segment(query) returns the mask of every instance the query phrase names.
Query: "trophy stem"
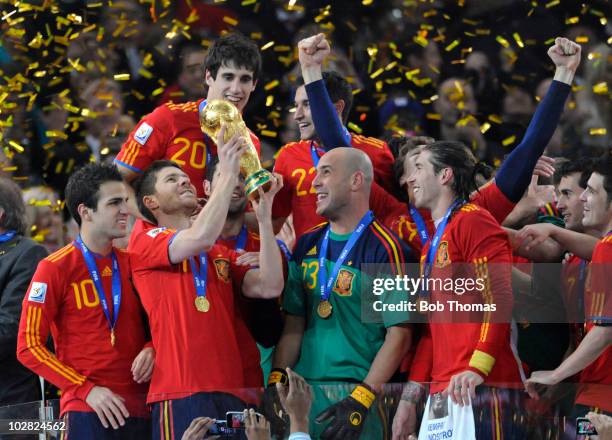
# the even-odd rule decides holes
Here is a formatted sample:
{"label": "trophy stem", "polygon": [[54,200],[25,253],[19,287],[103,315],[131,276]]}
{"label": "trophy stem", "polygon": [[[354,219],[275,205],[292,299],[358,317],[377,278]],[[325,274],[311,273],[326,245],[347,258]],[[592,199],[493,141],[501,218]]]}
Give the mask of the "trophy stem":
{"label": "trophy stem", "polygon": [[248,176],[245,180],[245,191],[249,199],[258,199],[259,195],[257,190],[258,188],[266,186],[264,189],[267,189],[271,184],[271,175],[266,169],[261,169],[256,172]]}

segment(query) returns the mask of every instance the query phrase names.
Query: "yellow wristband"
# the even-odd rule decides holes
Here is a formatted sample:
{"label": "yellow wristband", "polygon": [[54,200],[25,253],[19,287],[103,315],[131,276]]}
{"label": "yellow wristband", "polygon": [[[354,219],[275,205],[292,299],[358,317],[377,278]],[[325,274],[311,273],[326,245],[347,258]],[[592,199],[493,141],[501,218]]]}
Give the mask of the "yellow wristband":
{"label": "yellow wristband", "polygon": [[496,359],[492,356],[485,352],[479,350],[475,350],[473,354],[469,363],[469,366],[477,369],[483,373],[486,377],[490,373],[495,363]]}
{"label": "yellow wristband", "polygon": [[275,383],[280,383],[284,385],[288,384],[288,377],[284,371],[277,369],[271,371],[270,376],[269,374],[267,385],[269,386],[277,384]]}
{"label": "yellow wristband", "polygon": [[376,397],[374,393],[362,385],[358,385],[351,393],[351,397],[356,400],[367,408],[369,409],[373,403]]}

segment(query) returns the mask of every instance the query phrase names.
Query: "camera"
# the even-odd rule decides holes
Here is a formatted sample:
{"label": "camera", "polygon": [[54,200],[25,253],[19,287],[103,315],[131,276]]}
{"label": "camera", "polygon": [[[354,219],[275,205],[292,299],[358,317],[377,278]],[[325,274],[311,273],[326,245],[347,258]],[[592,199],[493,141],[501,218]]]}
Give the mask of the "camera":
{"label": "camera", "polygon": [[[226,414],[226,427],[234,429],[245,429],[244,418],[244,412],[240,411],[228,411]],[[260,417],[264,416],[258,413],[255,413],[258,421]]]}
{"label": "camera", "polygon": [[576,419],[576,435],[597,435],[597,431],[592,423],[588,418],[581,417]]}

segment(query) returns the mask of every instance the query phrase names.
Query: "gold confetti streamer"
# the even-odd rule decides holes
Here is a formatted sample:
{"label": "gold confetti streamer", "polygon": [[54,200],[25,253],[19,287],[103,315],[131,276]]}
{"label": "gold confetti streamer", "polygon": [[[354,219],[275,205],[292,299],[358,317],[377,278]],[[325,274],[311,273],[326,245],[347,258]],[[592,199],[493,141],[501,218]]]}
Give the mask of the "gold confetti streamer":
{"label": "gold confetti streamer", "polygon": [[608,133],[607,132],[606,128],[592,128],[589,130],[589,134],[592,136],[604,136]]}
{"label": "gold confetti streamer", "polygon": [[608,93],[608,87],[607,82],[602,82],[595,84],[593,87],[593,92],[596,94],[600,94],[604,95]]}
{"label": "gold confetti streamer", "polygon": [[517,44],[520,48],[524,48],[524,44],[519,34],[515,32],[514,34],[513,32],[513,37]]}
{"label": "gold confetti streamer", "polygon": [[268,91],[271,90],[276,87],[280,84],[279,80],[274,80],[268,83],[264,86],[264,90]]}
{"label": "gold confetti streamer", "polygon": [[507,48],[511,45],[510,44],[505,38],[500,35],[496,36],[496,41],[500,44],[505,48]]}
{"label": "gold confetti streamer", "polygon": [[504,146],[508,146],[514,143],[516,139],[516,136],[514,135],[507,138],[506,138],[502,141],[502,145]]}

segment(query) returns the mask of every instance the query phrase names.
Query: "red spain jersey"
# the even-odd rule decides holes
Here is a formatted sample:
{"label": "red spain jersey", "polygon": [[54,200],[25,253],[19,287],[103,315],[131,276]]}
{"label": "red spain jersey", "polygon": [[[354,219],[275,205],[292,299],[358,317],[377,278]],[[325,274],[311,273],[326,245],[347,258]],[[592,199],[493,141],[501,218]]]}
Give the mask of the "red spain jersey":
{"label": "red spain jersey", "polygon": [[[252,335],[247,326],[244,320],[249,318],[249,304],[251,300],[244,297],[237,291],[237,297],[236,318],[235,322],[237,339],[241,344],[241,353],[244,375],[244,383],[246,388],[258,388],[263,386],[263,373],[261,367],[261,356],[255,340]],[[260,248],[260,240],[258,235],[248,230],[244,252],[259,252]],[[218,239],[217,244],[221,245],[233,250],[236,245],[236,237],[229,239]]]}
{"label": "red spain jersey", "polygon": [[[124,398],[130,416],[149,416],[145,401],[148,385],[134,383],[131,367],[133,361],[145,345],[145,333],[140,304],[130,281],[130,258],[124,251],[115,249],[121,276],[121,303],[115,330],[116,339],[115,346],[111,345],[109,327],[82,253],[74,244],[69,244],[40,262],[24,299],[19,329],[17,351],[19,360],[28,368],[55,385],[62,391],[60,402],[61,414],[70,411],[94,411],[85,401],[93,386],[104,386]],[[112,261],[109,254],[108,258],[96,257],[96,263],[101,276],[106,298],[112,317]],[[55,346],[55,354],[51,353],[45,345],[50,332]]]}
{"label": "red spain jersey", "polygon": [[[579,343],[583,333],[583,326],[582,321],[584,317],[584,284],[586,280],[587,266],[586,262],[572,253],[563,263],[561,274],[561,283],[563,299],[567,318],[572,330],[576,337],[576,342]],[[580,279],[581,272],[581,265],[584,265],[582,282]]]}
{"label": "red spain jersey", "polygon": [[[203,133],[200,128],[198,106],[204,99],[180,104],[167,103],[158,107],[151,113],[143,117],[127,138],[115,160],[116,163],[138,173],[142,173],[153,161],[164,159],[174,161],[184,170],[197,190],[198,197],[204,197],[203,184],[208,154],[217,155],[216,143]],[[258,138],[250,131],[251,139],[260,155],[260,143]]]}
{"label": "red spain jersey", "polygon": [[235,327],[236,308],[235,293],[241,290],[242,281],[249,267],[238,266],[235,261],[239,254],[223,246],[214,245],[207,255],[208,262],[206,296],[210,303],[210,311],[200,313],[195,307],[196,291],[189,260],[174,265],[169,261],[168,247],[176,232],[138,219],[132,233],[128,247],[132,264],[133,280],[149,318],[153,343],[157,353],[147,403],[182,398],[200,392],[224,391],[239,394],[237,390],[244,387],[241,343],[238,339]]}
{"label": "red spain jersey", "polygon": [[[275,197],[273,209],[273,218],[286,217],[293,213],[293,222],[297,240],[302,236],[304,232],[319,224],[326,222],[326,219],[316,214],[316,192],[312,186],[316,172],[311,153],[310,141],[303,140],[285,145],[280,151],[276,159],[274,171],[282,175],[284,186]],[[389,191],[393,188],[393,168],[394,158],[386,143],[377,139],[353,134],[351,140],[352,147],[359,149],[366,153],[372,161],[376,181]]]}
{"label": "red spain jersey", "polygon": [[[593,253],[585,288],[585,316],[587,333],[593,329],[594,325],[612,325],[612,288],[610,284],[610,276],[612,265],[612,235],[608,235],[598,242]],[[599,408],[608,412],[612,412],[612,399],[610,398],[612,390],[612,347],[608,346],[604,352],[592,363],[580,373],[580,385],[576,398],[576,403]]]}
{"label": "red spain jersey", "polygon": [[[448,293],[433,287],[428,300],[431,304],[439,301],[445,304],[445,313],[430,316],[431,345],[425,336],[422,341],[426,349],[429,344],[432,350],[431,381],[437,384],[432,386],[430,392],[434,393],[445,389],[452,376],[466,370],[473,370],[485,378],[485,384],[522,387],[518,360],[513,354],[510,343],[510,323],[513,301],[511,283],[511,248],[506,234],[488,211],[469,202],[452,215],[440,239],[430,278],[443,280],[476,279],[484,280],[482,289],[473,289],[461,295],[457,294],[457,286]],[[448,300],[458,301],[462,304],[492,304],[496,307],[488,312],[472,313],[468,323],[464,312],[450,310]],[[423,249],[421,260],[423,264],[430,245],[430,240]]]}
{"label": "red spain jersey", "polygon": [[[261,355],[255,339],[249,328],[262,324],[262,318],[266,325],[266,330],[270,330],[270,321],[266,320],[275,318],[282,320],[279,299],[256,299],[246,298],[237,291],[237,303],[236,330],[238,338],[241,343],[241,350],[244,373],[245,388],[258,388],[264,386],[261,364]],[[246,243],[244,247],[244,252],[260,252],[260,235],[248,230]],[[235,249],[237,242],[237,236],[226,238],[219,238],[216,243],[231,249]],[[283,269],[286,274],[286,255],[281,253],[283,261]],[[259,333],[264,329],[258,329]]]}
{"label": "red spain jersey", "polygon": [[[422,253],[422,245],[416,224],[410,213],[409,208],[405,203],[399,201],[377,184],[373,184],[370,199],[370,205],[373,212],[385,225],[391,229],[418,254]],[[516,205],[501,192],[494,180],[488,182],[472,194],[471,203],[486,209],[500,225]],[[425,222],[426,228],[430,238],[435,232],[435,227],[428,210],[418,209]]]}

